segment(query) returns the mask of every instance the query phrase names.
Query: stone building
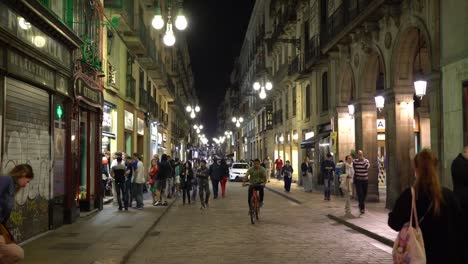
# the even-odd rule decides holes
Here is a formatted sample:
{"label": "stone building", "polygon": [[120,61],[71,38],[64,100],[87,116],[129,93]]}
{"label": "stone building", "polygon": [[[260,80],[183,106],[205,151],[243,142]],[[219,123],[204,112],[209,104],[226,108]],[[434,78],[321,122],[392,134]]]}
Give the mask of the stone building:
{"label": "stone building", "polygon": [[[417,0],[298,0],[288,1],[256,1],[241,54],[240,82],[245,91],[251,92],[255,74],[262,73],[272,81],[274,87],[261,105],[258,99],[247,97],[249,118],[243,125],[241,135],[250,143],[262,142],[260,149],[253,147],[247,153],[249,157],[280,156],[285,160],[290,160],[297,172],[302,158],[307,156],[315,163],[314,186],[321,187],[319,164],[328,152],[333,153],[335,161],[344,160],[346,155],[362,150],[371,163],[369,171],[369,200],[387,199],[387,206],[391,206],[401,191],[414,180],[412,160],[418,151],[426,147],[431,148],[441,160],[441,178],[444,185],[451,186],[450,163],[466,142],[466,80],[464,70],[466,49],[463,40],[455,41],[455,36],[463,39],[466,30],[452,14],[466,3],[453,0],[453,5],[443,4],[439,1]],[[273,125],[264,131],[257,125],[266,120],[260,111],[269,107],[273,110]],[[264,59],[265,71],[260,70],[254,66],[260,57],[255,54],[259,50]],[[414,81],[423,80],[428,84],[425,91],[416,91]],[[255,41],[255,36],[263,37],[263,41]],[[257,29],[259,24],[265,29]]]}

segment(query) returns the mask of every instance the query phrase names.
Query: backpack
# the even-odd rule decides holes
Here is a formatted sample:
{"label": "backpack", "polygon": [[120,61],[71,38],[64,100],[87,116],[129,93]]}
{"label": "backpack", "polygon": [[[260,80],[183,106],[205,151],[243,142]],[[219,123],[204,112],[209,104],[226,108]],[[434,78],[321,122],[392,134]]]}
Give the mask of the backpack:
{"label": "backpack", "polygon": [[[410,221],[403,226],[398,235],[394,243],[393,250],[393,264],[426,264],[426,257],[423,237],[422,232],[419,226],[420,222],[424,219],[424,217],[419,221],[418,219],[415,198],[415,192],[413,187],[411,187],[412,200],[412,204],[410,217]],[[413,227],[413,213],[414,215],[416,227]],[[430,206],[428,210],[432,207]]]}

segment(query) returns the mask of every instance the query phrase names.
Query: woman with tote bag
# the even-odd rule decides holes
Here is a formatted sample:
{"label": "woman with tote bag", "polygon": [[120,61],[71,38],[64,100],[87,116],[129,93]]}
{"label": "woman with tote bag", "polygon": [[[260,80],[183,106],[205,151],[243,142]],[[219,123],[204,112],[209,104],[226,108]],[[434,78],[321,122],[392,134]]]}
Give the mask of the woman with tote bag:
{"label": "woman with tote bag", "polygon": [[440,186],[437,159],[429,149],[425,149],[416,155],[414,162],[416,179],[412,187],[405,190],[396,201],[393,211],[389,213],[388,223],[391,228],[400,232],[394,247],[394,263],[419,264],[461,263],[460,257],[463,250],[459,247],[463,238],[459,236],[462,226],[460,220],[462,219],[460,207],[453,194],[450,190]]}

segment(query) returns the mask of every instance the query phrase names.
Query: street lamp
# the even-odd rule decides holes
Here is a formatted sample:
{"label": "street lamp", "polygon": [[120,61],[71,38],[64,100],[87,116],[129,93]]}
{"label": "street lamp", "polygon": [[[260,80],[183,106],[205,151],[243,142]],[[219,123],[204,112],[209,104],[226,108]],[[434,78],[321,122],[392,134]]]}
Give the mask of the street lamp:
{"label": "street lamp", "polygon": [[[168,6],[168,11],[166,27],[166,32],[163,38],[163,41],[166,46],[170,47],[174,45],[176,40],[172,27],[172,15],[171,13],[172,9],[172,5]],[[182,0],[178,0],[179,8],[178,14],[175,20],[175,25],[177,29],[182,31],[187,28],[188,24],[186,17],[183,15]],[[157,30],[163,29],[165,23],[162,14],[159,1],[157,1],[156,6],[156,13],[152,21],[152,26]]]}
{"label": "street lamp", "polygon": [[381,112],[384,107],[385,98],[383,96],[379,95],[377,96],[375,96],[375,100],[376,106],[379,112]]}
{"label": "street lamp", "polygon": [[204,127],[202,126],[204,125],[195,125],[193,127],[196,131],[198,135]]}
{"label": "street lamp", "polygon": [[236,128],[237,127],[239,128],[241,124],[244,120],[243,117],[233,117],[232,120],[232,122],[236,124]]}
{"label": "street lamp", "polygon": [[423,77],[423,73],[421,59],[421,52],[420,33],[418,28],[418,49],[419,65],[419,69],[415,77],[414,85],[416,97],[417,96],[421,101],[423,97],[426,94],[427,82]]}
{"label": "street lamp", "polygon": [[354,104],[349,104],[348,107],[349,114],[352,119],[354,116],[355,111],[355,107]]}
{"label": "street lamp", "polygon": [[225,133],[224,133],[227,138],[230,138],[232,134],[232,132],[230,131],[225,131]]}
{"label": "street lamp", "polygon": [[253,87],[254,90],[256,91],[260,91],[259,96],[261,100],[265,99],[267,95],[265,91],[269,91],[273,88],[273,84],[269,81],[267,81],[263,78],[259,81],[254,82]]}
{"label": "street lamp", "polygon": [[193,120],[196,116],[196,112],[198,113],[200,111],[200,107],[198,105],[194,107],[189,105],[187,105],[185,109],[186,109],[186,111],[190,113],[190,116]]}

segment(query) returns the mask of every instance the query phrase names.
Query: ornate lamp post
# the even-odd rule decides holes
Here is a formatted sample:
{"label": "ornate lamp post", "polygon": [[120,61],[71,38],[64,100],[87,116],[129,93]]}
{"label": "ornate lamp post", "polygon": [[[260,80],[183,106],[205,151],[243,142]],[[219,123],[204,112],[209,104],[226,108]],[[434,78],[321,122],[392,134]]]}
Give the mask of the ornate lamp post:
{"label": "ornate lamp post", "polygon": [[194,106],[187,105],[186,108],[185,108],[188,113],[190,113],[190,117],[193,119],[196,117],[196,113],[200,112],[200,107],[197,105],[193,107]]}
{"label": "ornate lamp post", "polygon": [[[166,32],[163,38],[164,44],[169,47],[175,45],[176,39],[173,31],[172,16],[172,0],[169,0],[168,3],[167,17],[166,19],[167,23],[164,22],[163,16],[162,15],[159,1],[157,1],[156,6],[156,13],[152,21],[152,26],[157,30],[161,30],[164,26],[166,24]],[[178,1],[179,6],[178,14],[175,20],[175,25],[178,30],[182,31],[187,28],[188,24],[186,17],[183,15],[182,0]]]}
{"label": "ornate lamp post", "polygon": [[243,117],[233,117],[232,120],[233,123],[235,123],[237,128],[239,128],[240,127],[242,122],[244,121]]}

